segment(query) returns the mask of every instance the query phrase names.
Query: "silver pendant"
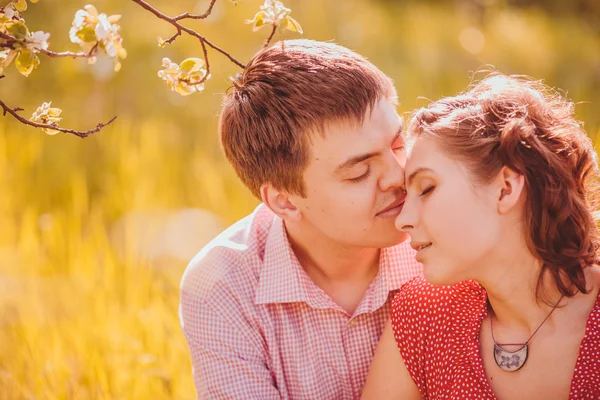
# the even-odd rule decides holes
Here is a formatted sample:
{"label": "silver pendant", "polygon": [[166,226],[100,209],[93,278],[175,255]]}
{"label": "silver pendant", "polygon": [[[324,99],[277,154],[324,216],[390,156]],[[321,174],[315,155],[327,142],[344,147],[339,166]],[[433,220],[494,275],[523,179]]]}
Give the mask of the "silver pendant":
{"label": "silver pendant", "polygon": [[518,370],[523,367],[527,360],[528,356],[528,345],[524,344],[521,348],[513,352],[508,351],[502,348],[499,344],[494,343],[494,358],[497,365],[503,370],[509,372],[513,372]]}

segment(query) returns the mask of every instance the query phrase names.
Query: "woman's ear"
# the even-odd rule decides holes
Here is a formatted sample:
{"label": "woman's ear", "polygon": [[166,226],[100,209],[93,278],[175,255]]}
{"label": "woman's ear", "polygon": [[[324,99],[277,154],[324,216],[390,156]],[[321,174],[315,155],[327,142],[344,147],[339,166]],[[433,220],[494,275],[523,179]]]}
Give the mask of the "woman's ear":
{"label": "woman's ear", "polygon": [[525,177],[521,174],[505,166],[504,165],[499,173],[497,179],[499,186],[499,193],[497,201],[497,208],[499,213],[504,214],[508,213],[510,211],[518,204],[524,190],[525,181]]}
{"label": "woman's ear", "polygon": [[284,220],[289,221],[299,221],[302,216],[300,209],[293,203],[289,195],[289,194],[274,187],[270,184],[265,184],[261,186],[260,191],[262,200],[268,208],[272,210],[275,214]]}

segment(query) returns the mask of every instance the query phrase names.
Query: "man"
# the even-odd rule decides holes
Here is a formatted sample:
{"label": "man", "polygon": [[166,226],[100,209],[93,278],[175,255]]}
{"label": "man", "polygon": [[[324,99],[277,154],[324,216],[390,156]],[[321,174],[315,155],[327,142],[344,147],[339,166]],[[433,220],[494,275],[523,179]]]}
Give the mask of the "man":
{"label": "man", "polygon": [[390,79],[362,56],[335,44],[304,40],[282,41],[257,53],[225,99],[218,127],[225,154],[246,186],[265,204],[218,236],[192,260],[182,279],[181,321],[191,352],[198,398],[275,399],[358,399],[377,343],[388,317],[390,300],[403,283],[422,271],[403,233],[396,230],[393,222],[404,204],[404,165],[406,161],[401,119],[396,112],[396,92]]}

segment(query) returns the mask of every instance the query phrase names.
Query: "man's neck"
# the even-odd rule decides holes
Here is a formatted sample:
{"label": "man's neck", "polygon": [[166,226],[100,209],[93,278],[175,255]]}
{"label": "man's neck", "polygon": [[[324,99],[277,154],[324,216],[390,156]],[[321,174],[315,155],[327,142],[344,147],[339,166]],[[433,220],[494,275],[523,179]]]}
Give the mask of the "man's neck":
{"label": "man's neck", "polygon": [[321,234],[313,232],[307,232],[292,226],[285,226],[291,247],[304,270],[314,283],[322,289],[338,304],[351,314],[362,298],[368,287],[379,271],[379,261],[380,249],[350,246],[335,242]]}

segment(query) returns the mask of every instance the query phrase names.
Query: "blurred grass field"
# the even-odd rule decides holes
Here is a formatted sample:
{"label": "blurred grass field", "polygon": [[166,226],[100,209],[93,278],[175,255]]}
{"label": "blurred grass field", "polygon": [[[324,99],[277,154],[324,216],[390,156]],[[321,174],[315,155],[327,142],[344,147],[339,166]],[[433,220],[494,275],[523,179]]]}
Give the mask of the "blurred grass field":
{"label": "blurred grass field", "polygon": [[[108,399],[193,398],[189,359],[177,318],[178,280],[186,264],[180,260],[146,260],[136,249],[138,239],[127,232],[117,239],[114,231],[115,217],[127,210],[154,210],[177,205],[187,196],[201,198],[210,190],[211,196],[202,202],[206,208],[238,215],[246,211],[246,207],[220,187],[223,172],[203,161],[202,154],[192,156],[198,161],[189,166],[195,169],[190,175],[203,175],[193,188],[171,190],[171,178],[177,174],[178,154],[174,150],[169,157],[159,146],[160,132],[147,125],[138,131],[122,129],[108,129],[95,139],[74,142],[71,138],[49,138],[36,132],[15,127],[15,131],[0,135],[0,180],[3,191],[0,202],[0,218],[3,227],[0,234],[0,399],[73,399],[96,398]],[[62,145],[65,155],[43,156],[48,146]]]}
{"label": "blurred grass field", "polygon": [[[184,37],[167,50],[156,47],[156,36],[169,37],[171,29],[131,2],[120,0],[93,1],[101,12],[122,14],[123,35],[129,54],[118,74],[110,72],[111,62],[90,66],[79,60],[43,60],[39,68],[26,80],[10,67],[0,85],[0,98],[11,105],[25,107],[27,116],[43,101],[53,100],[53,104],[64,109],[64,126],[84,129],[118,114],[117,122],[86,140],[61,134],[51,137],[6,117],[0,120],[0,399],[195,399],[189,356],[177,317],[179,279],[192,249],[201,245],[222,226],[226,226],[251,211],[257,203],[238,181],[221,154],[215,130],[220,99],[228,85],[227,77],[240,71],[214,53],[210,53],[214,71],[204,93],[184,98],[174,94],[155,76],[163,56],[177,60],[202,54],[198,43]],[[457,93],[469,83],[470,72],[490,63],[503,72],[531,75],[563,90],[577,103],[577,113],[595,142],[600,132],[600,45],[599,16],[573,9],[568,12],[545,9],[534,1],[520,8],[503,1],[337,1],[298,0],[285,2],[302,25],[307,39],[334,40],[366,55],[397,82],[402,113],[427,103],[420,96],[432,99]],[[238,7],[220,0],[213,19],[191,25],[244,61],[259,49],[267,32],[253,33],[242,21],[253,16],[263,1],[240,0]],[[42,0],[23,15],[31,26],[51,32],[51,49],[72,49],[67,34],[74,12],[86,3],[74,1],[56,8],[56,2]],[[149,2],[170,14],[205,8],[207,2],[158,0]],[[188,224],[168,225],[179,212],[191,208],[211,213]]]}

